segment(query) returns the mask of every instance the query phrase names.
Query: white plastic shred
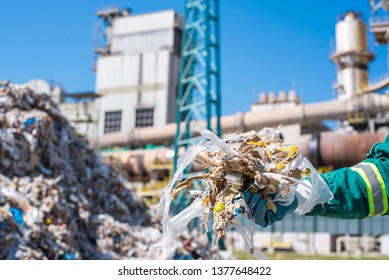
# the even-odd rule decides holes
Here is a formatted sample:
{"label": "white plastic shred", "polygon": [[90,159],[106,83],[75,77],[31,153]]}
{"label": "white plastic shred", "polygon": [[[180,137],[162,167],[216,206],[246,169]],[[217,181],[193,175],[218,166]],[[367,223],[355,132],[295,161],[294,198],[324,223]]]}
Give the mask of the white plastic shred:
{"label": "white plastic shred", "polygon": [[221,139],[212,132],[204,128],[196,128],[201,134],[203,137],[208,139],[217,147],[222,151],[226,153],[231,154],[236,156],[240,156],[238,152],[234,150],[230,147]]}
{"label": "white plastic shred", "polygon": [[[163,236],[162,241],[154,246],[155,249],[168,246],[172,244],[175,239],[183,232],[190,220],[183,226],[177,225],[177,219],[174,220],[175,217],[171,218],[169,216],[170,207],[172,202],[172,191],[175,184],[179,179],[182,175],[184,171],[194,160],[197,154],[206,147],[206,142],[202,141],[196,145],[191,147],[178,159],[176,172],[173,177],[169,182],[167,186],[162,190],[161,199],[159,205],[157,214],[162,220],[163,232]],[[195,207],[196,204],[188,207],[190,212],[191,207]],[[198,216],[188,215],[192,219]],[[195,208],[195,213],[197,213]]]}
{"label": "white plastic shred", "polygon": [[[223,140],[207,129],[197,127],[197,131],[206,139],[188,149],[184,154],[179,157],[175,174],[166,187],[162,190],[162,194],[158,210],[158,215],[162,218],[163,233],[163,237],[160,243],[156,244],[153,248],[157,249],[171,245],[176,238],[181,235],[191,220],[201,216],[206,208],[202,203],[199,193],[195,193],[197,198],[186,208],[174,217],[170,217],[169,213],[172,200],[172,191],[176,182],[181,179],[185,169],[193,162],[197,154],[203,150],[212,151],[220,151],[230,155],[240,156],[238,152],[228,145],[238,143],[256,134],[260,136],[266,136],[274,139],[279,136],[279,128],[274,129],[268,128],[263,129],[257,133],[253,131],[242,133],[232,133]],[[327,203],[333,198],[333,196],[327,185],[313,166],[308,159],[299,154],[278,173],[266,172],[261,173],[266,177],[276,180],[281,184],[289,184],[289,192],[277,194],[274,200],[279,202],[283,205],[288,205],[293,202],[296,196],[296,189],[302,190],[304,197],[304,203],[300,203],[295,213],[299,215],[303,215],[311,211],[315,205]],[[255,250],[253,235],[254,231],[254,222],[252,218],[248,217],[251,221],[250,227],[247,230],[235,217],[230,221],[227,226],[236,228],[243,238],[251,253],[259,259],[265,259],[259,250]],[[311,174],[308,177],[308,181],[304,179],[298,179],[288,176],[289,172],[297,168],[304,170],[310,170]],[[226,179],[236,184],[240,184],[240,178],[238,173],[229,173]],[[208,192],[212,186],[211,181],[203,192],[203,194]],[[241,198],[236,201],[247,206],[246,202]],[[215,233],[213,236],[213,244],[216,240]],[[295,183],[290,187],[290,182]]]}

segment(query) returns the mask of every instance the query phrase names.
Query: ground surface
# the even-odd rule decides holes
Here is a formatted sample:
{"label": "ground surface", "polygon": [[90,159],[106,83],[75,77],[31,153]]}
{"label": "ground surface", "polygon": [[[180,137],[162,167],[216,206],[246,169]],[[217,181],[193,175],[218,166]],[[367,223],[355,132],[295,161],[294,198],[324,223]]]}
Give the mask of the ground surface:
{"label": "ground surface", "polygon": [[[378,254],[367,254],[359,256],[355,256],[342,254],[320,255],[310,255],[302,254],[287,252],[277,252],[273,254],[269,254],[265,253],[264,255],[267,259],[272,260],[389,260],[389,256],[385,256]],[[246,251],[238,251],[233,254],[238,260],[244,260],[257,259],[248,252]]]}

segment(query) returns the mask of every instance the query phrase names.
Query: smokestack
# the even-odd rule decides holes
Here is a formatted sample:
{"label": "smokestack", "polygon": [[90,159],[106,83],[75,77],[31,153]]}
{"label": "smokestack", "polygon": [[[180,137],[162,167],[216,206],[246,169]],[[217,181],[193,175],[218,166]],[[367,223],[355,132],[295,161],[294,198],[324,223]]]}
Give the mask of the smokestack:
{"label": "smokestack", "polygon": [[336,25],[336,52],[330,56],[333,63],[334,63],[338,66],[336,91],[339,99],[346,99],[354,96],[360,94],[364,88],[368,86],[368,66],[371,60],[375,57],[373,53],[368,50],[367,45],[367,35],[366,26],[359,13],[353,12],[348,12],[341,16],[339,21]]}

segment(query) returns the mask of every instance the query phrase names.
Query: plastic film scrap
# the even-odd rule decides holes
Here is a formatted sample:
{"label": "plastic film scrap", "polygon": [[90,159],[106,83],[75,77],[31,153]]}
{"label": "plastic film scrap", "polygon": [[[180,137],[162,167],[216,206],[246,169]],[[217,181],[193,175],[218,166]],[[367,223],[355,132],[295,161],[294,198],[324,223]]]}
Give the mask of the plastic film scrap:
{"label": "plastic film scrap", "polygon": [[[234,133],[229,135],[222,140],[210,131],[203,129],[198,129],[204,140],[181,156],[177,166],[177,172],[164,190],[160,205],[160,214],[163,220],[163,240],[156,247],[168,246],[186,227],[190,220],[200,216],[203,231],[209,231],[208,224],[212,220],[213,244],[219,238],[223,237],[229,228],[235,227],[241,234],[252,254],[260,256],[260,253],[254,251],[253,234],[254,229],[252,217],[247,205],[242,196],[243,192],[260,193],[263,199],[267,199],[267,211],[277,212],[276,201],[281,205],[290,205],[296,197],[304,193],[304,199],[295,212],[300,215],[308,213],[315,205],[327,203],[332,199],[332,194],[327,186],[309,160],[301,155],[296,146],[286,144],[281,138],[278,129],[264,128],[258,132]],[[181,191],[191,188],[194,179],[206,179],[206,186],[204,190],[193,190],[189,192],[192,196],[196,197],[192,204],[175,216],[169,216],[170,205]],[[189,178],[183,181],[179,180],[184,169],[195,160],[202,165],[206,173]],[[239,221],[240,216],[251,220],[250,227],[245,229]]]}

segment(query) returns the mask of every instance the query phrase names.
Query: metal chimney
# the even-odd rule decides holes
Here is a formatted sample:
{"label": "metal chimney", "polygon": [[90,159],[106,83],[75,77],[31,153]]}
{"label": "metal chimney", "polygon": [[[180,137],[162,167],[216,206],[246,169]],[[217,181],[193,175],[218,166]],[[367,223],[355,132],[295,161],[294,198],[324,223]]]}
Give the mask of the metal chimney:
{"label": "metal chimney", "polygon": [[362,90],[364,88],[368,86],[368,65],[375,55],[367,49],[367,35],[366,26],[359,13],[353,12],[348,12],[341,16],[339,21],[336,25],[336,52],[329,57],[338,66],[337,79],[337,83],[335,87],[339,99],[346,99],[359,94]]}

